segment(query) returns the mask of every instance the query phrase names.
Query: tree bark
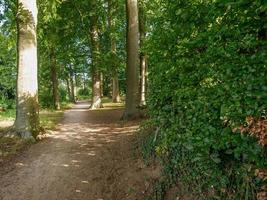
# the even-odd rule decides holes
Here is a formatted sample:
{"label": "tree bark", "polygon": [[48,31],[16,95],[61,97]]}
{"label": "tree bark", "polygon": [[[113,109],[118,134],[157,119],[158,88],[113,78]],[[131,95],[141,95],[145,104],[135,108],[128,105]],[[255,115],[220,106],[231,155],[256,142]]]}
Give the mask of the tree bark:
{"label": "tree bark", "polygon": [[101,98],[105,97],[104,96],[104,81],[103,74],[101,71],[100,76],[100,84]]}
{"label": "tree bark", "polygon": [[92,76],[92,96],[91,109],[97,109],[103,107],[102,105],[101,96],[101,75],[100,73],[98,64],[99,64],[98,60],[99,50],[99,35],[97,23],[98,23],[98,19],[96,11],[97,9],[96,0],[91,0],[91,6],[94,13],[93,14],[90,18],[90,24],[91,22],[90,31],[91,44],[92,56],[92,70],[91,68]]}
{"label": "tree bark", "polygon": [[67,90],[69,98],[69,99],[72,103],[73,101],[72,97],[73,98],[71,91],[70,84],[69,77],[66,78]]}
{"label": "tree bark", "polygon": [[87,89],[86,88],[86,77],[85,73],[82,74],[82,78],[83,84],[82,82],[83,90]]}
{"label": "tree bark", "polygon": [[115,103],[120,103],[121,101],[119,87],[118,73],[116,72],[115,71],[112,79],[112,102]]}
{"label": "tree bark", "polygon": [[74,92],[75,102],[77,100],[78,92],[78,86],[77,88],[78,84],[78,77],[76,73],[73,74],[74,82]]}
{"label": "tree bark", "polygon": [[71,96],[71,100],[74,104],[76,102],[75,93],[75,88],[74,79],[73,72],[70,72],[70,84]]}
{"label": "tree bark", "polygon": [[98,71],[94,68],[93,67],[92,72],[93,79],[92,98],[91,109],[95,109],[102,108],[101,91],[101,80],[99,71]]}
{"label": "tree bark", "polygon": [[36,0],[18,0],[17,27],[17,38],[18,36],[17,45],[17,66],[18,70],[17,77],[17,105],[15,125],[15,129],[18,135],[24,138],[36,138],[39,132],[39,120],[38,89],[37,70],[38,72],[37,51],[37,17],[38,11],[37,7]]}
{"label": "tree bark", "polygon": [[140,106],[142,107],[146,105],[146,96],[147,80],[147,59],[146,55],[140,55],[140,68],[141,72],[140,89]]}
{"label": "tree bark", "polygon": [[58,74],[56,61],[55,52],[55,50],[53,46],[50,50],[50,56],[51,72],[52,85],[53,95],[53,105],[56,110],[60,110],[60,101],[58,83]]}
{"label": "tree bark", "polygon": [[126,0],[127,20],[127,55],[126,78],[126,106],[125,111],[123,117],[125,119],[129,119],[137,117],[139,115],[139,111],[137,108],[139,103],[138,96],[139,68],[139,33],[138,10],[138,4],[137,0]]}
{"label": "tree bark", "polygon": [[114,29],[115,23],[113,18],[112,17],[116,11],[114,7],[114,2],[111,1],[113,0],[108,0],[108,23],[109,29],[110,45],[111,49],[112,59],[111,67],[113,72],[112,75],[112,101],[113,103],[117,103],[121,102],[119,86],[118,73],[117,67],[117,63],[115,63],[117,54],[116,45],[116,40],[113,35],[114,33]]}
{"label": "tree bark", "polygon": [[143,7],[140,2],[139,7],[139,21],[140,39],[140,46],[141,50],[140,55],[140,92],[139,91],[140,97],[140,101],[139,105],[142,107],[146,105],[146,97],[147,79],[147,56],[143,49],[146,36],[146,23],[145,14],[143,8]]}

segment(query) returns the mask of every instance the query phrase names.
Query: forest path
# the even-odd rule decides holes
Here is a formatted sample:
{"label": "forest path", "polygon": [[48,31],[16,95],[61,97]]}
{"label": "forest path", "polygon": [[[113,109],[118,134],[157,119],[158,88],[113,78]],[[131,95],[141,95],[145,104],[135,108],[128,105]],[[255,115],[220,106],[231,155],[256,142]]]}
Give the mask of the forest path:
{"label": "forest path", "polygon": [[0,199],[3,200],[108,200],[141,200],[150,188],[153,181],[159,177],[159,169],[152,167],[145,167],[139,155],[135,153],[136,141],[136,135],[138,127],[138,122],[123,123],[119,120],[123,111],[121,108],[105,108],[102,110],[88,110],[89,106],[89,102],[80,102],[71,109],[65,112],[64,116],[56,131],[43,141],[32,146],[5,166],[0,167]]}

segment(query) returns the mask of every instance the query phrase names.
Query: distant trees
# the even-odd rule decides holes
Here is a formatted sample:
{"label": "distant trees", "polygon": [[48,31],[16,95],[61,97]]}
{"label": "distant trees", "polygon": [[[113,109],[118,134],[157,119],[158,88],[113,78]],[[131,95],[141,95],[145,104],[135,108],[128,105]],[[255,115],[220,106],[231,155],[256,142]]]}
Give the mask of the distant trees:
{"label": "distant trees", "polygon": [[34,137],[38,134],[39,128],[38,94],[37,67],[37,35],[36,31],[37,27],[37,14],[38,12],[37,7],[36,0],[18,0],[17,27],[18,40],[17,43],[17,52],[18,57],[17,64],[18,69],[17,80],[17,104],[16,115],[15,128],[17,133],[23,138],[29,138]]}
{"label": "distant trees", "polygon": [[16,19],[16,13],[13,8],[16,7],[16,3],[9,0],[0,0],[0,5],[1,9],[0,14],[0,54],[0,106],[3,110],[8,109],[14,108],[16,92],[16,77],[17,73],[16,52],[17,51],[16,44],[17,34],[16,27],[16,23],[14,23]]}
{"label": "distant trees", "polygon": [[[38,134],[39,126],[38,106],[59,108],[61,99],[65,96],[69,96],[68,100],[75,102],[77,88],[82,88],[85,95],[92,95],[92,108],[100,108],[102,104],[101,100],[103,92],[112,96],[113,102],[120,102],[120,94],[124,95],[126,89],[126,106],[123,119],[132,119],[139,115],[139,107],[147,104],[151,123],[160,133],[153,143],[158,154],[163,157],[168,154],[169,163],[165,162],[170,177],[174,178],[179,175],[179,181],[185,181],[197,193],[203,190],[204,194],[216,194],[216,198],[233,199],[255,199],[255,189],[259,181],[255,179],[254,168],[259,169],[266,165],[263,149],[254,138],[249,136],[252,123],[266,119],[266,92],[267,6],[263,0],[245,1],[227,1],[223,0],[209,1],[196,0],[192,1],[126,0],[105,0],[39,1],[39,19],[37,35],[37,0],[17,0],[17,10],[14,0],[0,0],[0,108],[6,99],[15,99],[14,93],[17,92],[17,109],[15,125],[16,132],[24,138],[34,137]],[[147,84],[148,58],[149,60],[149,98],[147,98]],[[16,60],[15,37],[17,33],[17,74],[15,70]],[[37,66],[39,62],[39,77],[39,91],[37,80]],[[12,27],[16,17],[17,23],[17,32]],[[17,75],[17,90],[14,81]],[[182,173],[174,176],[173,171]],[[37,91],[41,100],[38,103]],[[39,50],[37,63],[37,45]],[[124,75],[125,63],[127,71]],[[90,86],[93,90],[85,90]],[[215,174],[221,175],[219,180]]]}
{"label": "distant trees", "polygon": [[[92,109],[101,108],[103,92],[107,95],[109,93],[114,103],[121,102],[121,95],[124,95],[125,87],[125,79],[124,68],[126,59],[126,106],[124,118],[129,119],[138,115],[138,106],[145,105],[146,65],[146,55],[140,49],[139,44],[143,47],[145,34],[143,14],[138,16],[138,0],[117,1],[113,0],[99,1],[66,1],[62,2],[54,1],[40,1],[38,6],[40,7],[39,13],[38,34],[37,30],[37,0],[17,0],[17,14],[15,14],[16,9],[13,1],[0,1],[5,9],[1,15],[1,27],[0,44],[8,50],[0,50],[0,62],[1,82],[0,89],[9,98],[16,99],[11,93],[17,92],[17,110],[15,124],[15,128],[20,135],[25,138],[34,137],[38,134],[39,126],[39,106],[60,109],[61,101],[68,100],[75,103],[77,90],[81,88],[87,91],[88,95],[92,95]],[[7,32],[14,35],[13,44],[16,40],[14,33],[6,28],[14,21],[16,16],[17,23],[17,73],[12,70],[8,71],[5,67],[13,65],[15,70],[15,55],[13,59],[8,58],[9,52],[15,53],[15,49],[11,49],[12,44],[9,40]],[[17,91],[13,82],[13,76],[17,76]],[[92,90],[86,90],[86,86],[91,85]],[[37,80],[39,78],[39,89]],[[125,32],[128,33],[125,39]],[[127,31],[125,28],[127,23]],[[5,75],[9,77],[1,77]]]}

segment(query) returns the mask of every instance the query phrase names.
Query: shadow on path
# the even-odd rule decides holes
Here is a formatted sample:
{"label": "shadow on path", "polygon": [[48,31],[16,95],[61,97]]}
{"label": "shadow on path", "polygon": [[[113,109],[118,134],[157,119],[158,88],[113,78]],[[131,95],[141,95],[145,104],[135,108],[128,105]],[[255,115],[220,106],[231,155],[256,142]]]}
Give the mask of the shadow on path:
{"label": "shadow on path", "polygon": [[140,199],[148,192],[151,187],[151,182],[158,178],[160,170],[152,167],[145,167],[138,155],[134,153],[136,139],[136,135],[138,128],[138,122],[124,123],[119,121],[123,111],[122,109],[89,110],[89,102],[80,102],[71,109],[66,111],[63,118],[54,133],[49,136],[49,138],[33,146],[22,155],[3,169],[0,173],[0,200],[55,200],[75,199],[94,200],[122,200],[127,199],[131,200]]}

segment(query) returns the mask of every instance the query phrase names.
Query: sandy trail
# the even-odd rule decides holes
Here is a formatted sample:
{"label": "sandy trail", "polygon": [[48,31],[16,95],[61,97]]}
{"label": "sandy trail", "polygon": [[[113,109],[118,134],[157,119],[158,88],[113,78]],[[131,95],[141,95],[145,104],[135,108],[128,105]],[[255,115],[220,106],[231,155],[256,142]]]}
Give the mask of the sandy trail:
{"label": "sandy trail", "polygon": [[0,167],[0,199],[3,200],[97,200],[141,200],[151,187],[151,183],[158,178],[159,170],[152,167],[145,167],[142,162],[139,155],[134,154],[135,150],[136,132],[138,128],[138,123],[134,122],[123,124],[119,121],[122,114],[122,109],[109,109],[90,111],[88,110],[89,104],[85,102],[80,102],[73,109],[66,111],[63,118],[56,131],[47,139],[34,145],[10,163]]}

